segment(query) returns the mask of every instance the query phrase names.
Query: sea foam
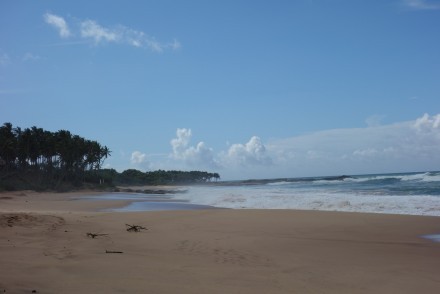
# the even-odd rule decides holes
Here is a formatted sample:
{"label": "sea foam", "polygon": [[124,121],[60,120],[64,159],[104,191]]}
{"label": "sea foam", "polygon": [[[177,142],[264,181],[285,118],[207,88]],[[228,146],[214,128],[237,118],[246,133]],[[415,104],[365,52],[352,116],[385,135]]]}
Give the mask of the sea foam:
{"label": "sea foam", "polygon": [[360,212],[440,216],[440,173],[418,173],[416,174],[402,174],[363,176],[345,178],[341,180],[327,180],[321,178],[314,180],[299,181],[295,179],[291,181],[274,181],[269,183],[248,185],[244,184],[192,187],[186,193],[172,196],[176,199],[184,200],[190,203],[237,209],[294,209]]}

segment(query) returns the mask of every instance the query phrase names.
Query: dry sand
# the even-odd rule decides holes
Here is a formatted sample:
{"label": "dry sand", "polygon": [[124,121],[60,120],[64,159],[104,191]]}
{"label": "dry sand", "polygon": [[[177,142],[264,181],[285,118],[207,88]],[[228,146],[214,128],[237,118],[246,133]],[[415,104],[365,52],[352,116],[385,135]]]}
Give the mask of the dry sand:
{"label": "dry sand", "polygon": [[[426,234],[440,233],[440,218],[415,216],[282,210],[213,210],[138,212],[95,212],[102,208],[123,206],[125,201],[98,201],[76,200],[81,194],[42,194],[22,192],[20,193],[0,194],[0,293],[93,293],[440,293],[440,244],[419,237]],[[148,228],[136,233],[126,232],[126,224],[139,225]],[[107,234],[91,238],[86,233]],[[124,253],[105,253],[113,251]]]}

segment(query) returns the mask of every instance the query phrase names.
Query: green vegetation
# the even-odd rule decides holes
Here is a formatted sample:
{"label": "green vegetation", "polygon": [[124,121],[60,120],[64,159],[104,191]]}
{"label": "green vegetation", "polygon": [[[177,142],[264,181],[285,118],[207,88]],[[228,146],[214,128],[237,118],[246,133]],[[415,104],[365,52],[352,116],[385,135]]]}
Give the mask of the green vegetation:
{"label": "green vegetation", "polygon": [[7,190],[25,189],[42,190],[50,189],[65,190],[79,187],[93,179],[94,173],[99,170],[105,160],[110,154],[110,150],[96,141],[87,140],[77,135],[72,135],[69,131],[61,130],[54,132],[47,131],[37,127],[27,128],[23,130],[19,127],[13,128],[11,123],[5,123],[0,129],[0,189]]}
{"label": "green vegetation", "polygon": [[113,169],[100,169],[104,161],[112,152],[106,147],[95,141],[85,139],[77,135],[72,135],[68,130],[60,130],[56,132],[51,132],[35,127],[23,129],[17,127],[13,128],[12,123],[5,123],[0,128],[0,190],[21,190],[25,189],[40,190],[51,190],[64,191],[79,188],[98,188],[113,187],[113,185],[145,185],[201,183],[221,178],[218,174],[198,171],[185,172],[181,171],[163,171],[143,172],[132,169],[119,173]]}
{"label": "green vegetation", "polygon": [[[178,184],[199,183],[203,183],[208,182],[214,180],[219,181],[220,177],[218,173],[210,173],[202,171],[167,171],[161,170],[149,172],[142,172],[138,170],[132,169],[128,169],[119,174],[115,174],[113,178],[113,182],[118,185],[167,185]],[[110,171],[114,174],[116,171],[112,170],[103,170],[103,172]]]}

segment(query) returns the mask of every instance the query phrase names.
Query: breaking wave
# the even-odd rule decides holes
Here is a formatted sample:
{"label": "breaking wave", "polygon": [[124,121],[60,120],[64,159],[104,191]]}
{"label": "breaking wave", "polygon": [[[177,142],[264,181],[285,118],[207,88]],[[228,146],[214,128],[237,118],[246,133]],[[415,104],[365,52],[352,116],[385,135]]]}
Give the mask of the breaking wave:
{"label": "breaking wave", "polygon": [[198,204],[237,209],[290,209],[323,210],[397,214],[428,215],[440,216],[440,172],[419,173],[371,175],[290,179],[261,180],[226,183],[210,186],[191,187],[187,193],[173,196],[176,199],[184,200],[194,204]]}

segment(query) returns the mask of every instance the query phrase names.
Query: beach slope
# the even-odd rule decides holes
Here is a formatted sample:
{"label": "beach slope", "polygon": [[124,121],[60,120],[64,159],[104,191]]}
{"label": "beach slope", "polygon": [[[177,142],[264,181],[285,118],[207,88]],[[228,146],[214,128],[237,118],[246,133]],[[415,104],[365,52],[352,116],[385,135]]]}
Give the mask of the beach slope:
{"label": "beach slope", "polygon": [[[119,293],[438,293],[440,289],[440,244],[421,237],[428,234],[440,233],[440,217],[283,210],[209,210],[142,212],[94,212],[104,204],[99,201],[73,201],[70,194],[41,195],[25,194],[0,194],[0,292],[11,293]],[[145,227],[138,232],[129,232],[127,224]]]}

